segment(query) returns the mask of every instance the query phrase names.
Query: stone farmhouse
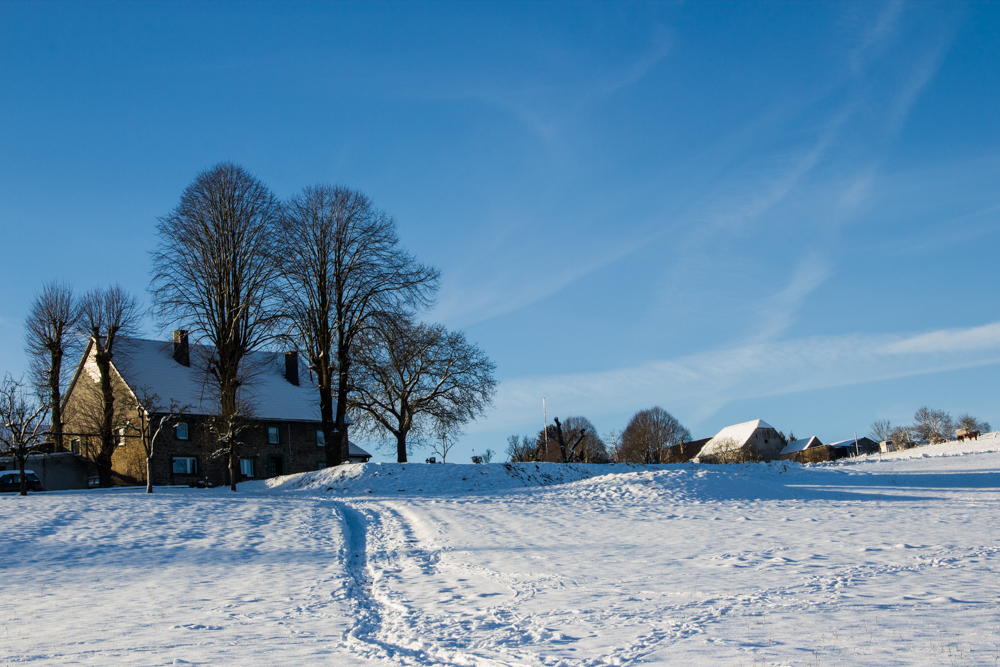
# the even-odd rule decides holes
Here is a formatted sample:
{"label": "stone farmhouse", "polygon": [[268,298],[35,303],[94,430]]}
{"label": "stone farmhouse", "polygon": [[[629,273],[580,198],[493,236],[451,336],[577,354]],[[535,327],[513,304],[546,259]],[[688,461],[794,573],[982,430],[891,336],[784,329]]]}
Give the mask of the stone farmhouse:
{"label": "stone farmhouse", "polygon": [[[112,366],[117,446],[112,456],[112,479],[116,485],[138,485],[146,483],[146,461],[140,428],[142,409],[150,414],[150,422],[157,425],[160,416],[167,412],[172,401],[187,409],[181,418],[158,437],[151,469],[154,485],[222,485],[228,483],[228,458],[219,454],[217,435],[212,429],[217,404],[204,365],[213,348],[189,344],[187,331],[175,331],[173,342],[137,339],[119,339]],[[325,442],[321,428],[318,390],[301,368],[297,353],[253,352],[246,358],[247,372],[243,400],[250,406],[247,417],[250,426],[241,433],[240,480],[265,478],[326,468]],[[65,394],[63,411],[65,440],[73,454],[94,462],[100,441],[98,426],[101,409],[99,374],[94,358],[94,340],[90,341]],[[350,462],[366,462],[371,456],[351,442]]]}

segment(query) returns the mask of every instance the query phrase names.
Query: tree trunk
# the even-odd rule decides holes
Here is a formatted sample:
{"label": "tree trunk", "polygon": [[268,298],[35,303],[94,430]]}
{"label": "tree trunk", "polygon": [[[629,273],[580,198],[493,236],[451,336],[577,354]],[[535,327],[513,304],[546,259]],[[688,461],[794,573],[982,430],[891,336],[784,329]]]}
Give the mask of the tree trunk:
{"label": "tree trunk", "polygon": [[54,440],[54,451],[59,452],[64,451],[63,440],[63,428],[61,410],[60,379],[62,354],[61,351],[52,351],[51,355],[50,384],[50,395],[51,429]]}
{"label": "tree trunk", "polygon": [[230,485],[233,492],[237,491],[237,484],[238,462],[236,448],[235,437],[231,435],[230,441],[229,462],[229,469]]}
{"label": "tree trunk", "polygon": [[321,427],[324,437],[326,465],[330,467],[339,465],[336,454],[340,452],[341,443],[339,437],[334,437],[337,433],[333,408],[333,391],[329,383],[321,381],[319,389],[320,401]]}
{"label": "tree trunk", "polygon": [[20,488],[19,492],[21,496],[27,496],[27,482],[25,472],[25,468],[26,456],[22,455],[17,456],[19,460],[20,478]]}
{"label": "tree trunk", "polygon": [[[349,439],[346,423],[346,411],[348,396],[348,373],[350,365],[350,360],[344,350],[338,352],[338,382],[337,403],[335,427],[337,432],[338,440],[333,452],[328,452],[328,463],[335,466],[349,461]],[[345,347],[340,345],[341,350]]]}
{"label": "tree trunk", "polygon": [[151,462],[152,456],[151,454],[147,456],[146,468],[147,480],[146,493],[153,494],[152,475],[152,469]]}
{"label": "tree trunk", "polygon": [[100,372],[100,380],[102,399],[101,445],[96,460],[99,473],[99,484],[101,488],[108,488],[112,486],[112,459],[115,446],[114,421],[114,395],[111,381],[110,360],[105,354],[99,353],[94,356]]}
{"label": "tree trunk", "polygon": [[406,437],[407,435],[405,431],[401,430],[396,433],[397,443],[397,459],[398,463],[407,463]]}

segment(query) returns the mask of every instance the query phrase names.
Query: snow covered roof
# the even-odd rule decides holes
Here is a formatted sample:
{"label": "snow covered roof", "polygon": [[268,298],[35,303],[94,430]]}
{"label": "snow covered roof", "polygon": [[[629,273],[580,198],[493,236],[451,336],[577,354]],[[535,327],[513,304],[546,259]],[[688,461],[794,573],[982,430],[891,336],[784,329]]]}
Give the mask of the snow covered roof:
{"label": "snow covered roof", "polygon": [[706,443],[699,454],[699,457],[708,454],[712,454],[719,443],[723,441],[731,439],[736,441],[740,447],[744,445],[752,436],[755,431],[760,428],[772,429],[773,427],[759,419],[725,427]]}
{"label": "snow covered roof", "polygon": [[371,458],[372,455],[367,452],[353,442],[349,440],[349,455],[353,457],[366,457]]}
{"label": "snow covered roof", "polygon": [[800,439],[790,442],[781,450],[780,454],[783,455],[806,450],[806,449],[823,446],[822,444],[816,436],[813,436],[807,439]]}
{"label": "snow covered roof", "polygon": [[[212,384],[199,361],[206,358],[213,348],[193,344],[190,349],[191,366],[179,364],[173,357],[173,343],[141,339],[122,339],[115,354],[114,365],[134,393],[141,395],[143,390],[156,394],[162,404],[169,405],[171,400],[190,407],[190,414],[201,415],[213,414],[217,408]],[[300,372],[300,385],[296,386],[284,377],[284,354],[272,352],[251,352],[246,359],[247,367],[252,369],[245,388],[247,398],[253,405],[255,418],[263,420],[299,421],[320,421],[318,388],[310,380],[308,372]]]}

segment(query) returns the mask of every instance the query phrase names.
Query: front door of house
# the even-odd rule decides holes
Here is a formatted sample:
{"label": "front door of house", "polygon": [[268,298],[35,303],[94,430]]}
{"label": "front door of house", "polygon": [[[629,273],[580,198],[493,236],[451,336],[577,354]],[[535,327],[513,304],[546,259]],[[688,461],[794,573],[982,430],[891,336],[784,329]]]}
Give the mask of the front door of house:
{"label": "front door of house", "polygon": [[268,459],[268,476],[271,477],[279,476],[284,474],[283,465],[283,457],[279,456],[270,456]]}

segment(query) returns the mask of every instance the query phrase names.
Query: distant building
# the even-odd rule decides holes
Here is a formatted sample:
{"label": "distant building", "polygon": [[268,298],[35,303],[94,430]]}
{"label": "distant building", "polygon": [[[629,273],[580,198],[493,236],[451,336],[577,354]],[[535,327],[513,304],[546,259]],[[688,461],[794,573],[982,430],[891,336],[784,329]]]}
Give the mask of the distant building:
{"label": "distant building", "polygon": [[879,450],[879,444],[867,437],[860,437],[856,439],[852,438],[832,443],[829,446],[835,449],[837,453],[837,458],[877,453]]}
{"label": "distant building", "polygon": [[[150,412],[154,424],[173,401],[188,408],[186,414],[157,440],[152,469],[153,484],[201,484],[220,485],[228,483],[228,458],[219,454],[218,438],[211,428],[217,404],[203,363],[214,350],[205,346],[189,346],[186,331],[176,331],[173,342],[120,338],[112,366],[118,445],[112,457],[112,474],[115,485],[145,485],[146,463],[140,432],[133,426],[139,422],[139,406],[155,394],[157,404],[141,406]],[[247,368],[246,395],[253,407],[246,418],[251,425],[241,436],[239,479],[254,479],[319,469],[326,466],[325,442],[321,428],[318,391],[312,382],[300,382],[300,366],[297,353],[253,352],[244,359]],[[92,462],[96,457],[101,437],[97,426],[100,410],[99,374],[94,358],[94,343],[91,339],[65,394],[63,409],[65,441],[73,453]],[[351,442],[351,462],[365,462],[371,456]]]}
{"label": "distant building", "polygon": [[725,427],[707,442],[694,460],[703,463],[723,463],[753,461],[768,461],[776,459],[786,444],[784,438],[771,426],[760,419]]}
{"label": "distant building", "polygon": [[812,448],[822,447],[823,443],[815,436],[804,439],[800,439],[789,442],[786,445],[781,451],[778,458],[782,460],[795,460],[797,455],[806,450]]}

